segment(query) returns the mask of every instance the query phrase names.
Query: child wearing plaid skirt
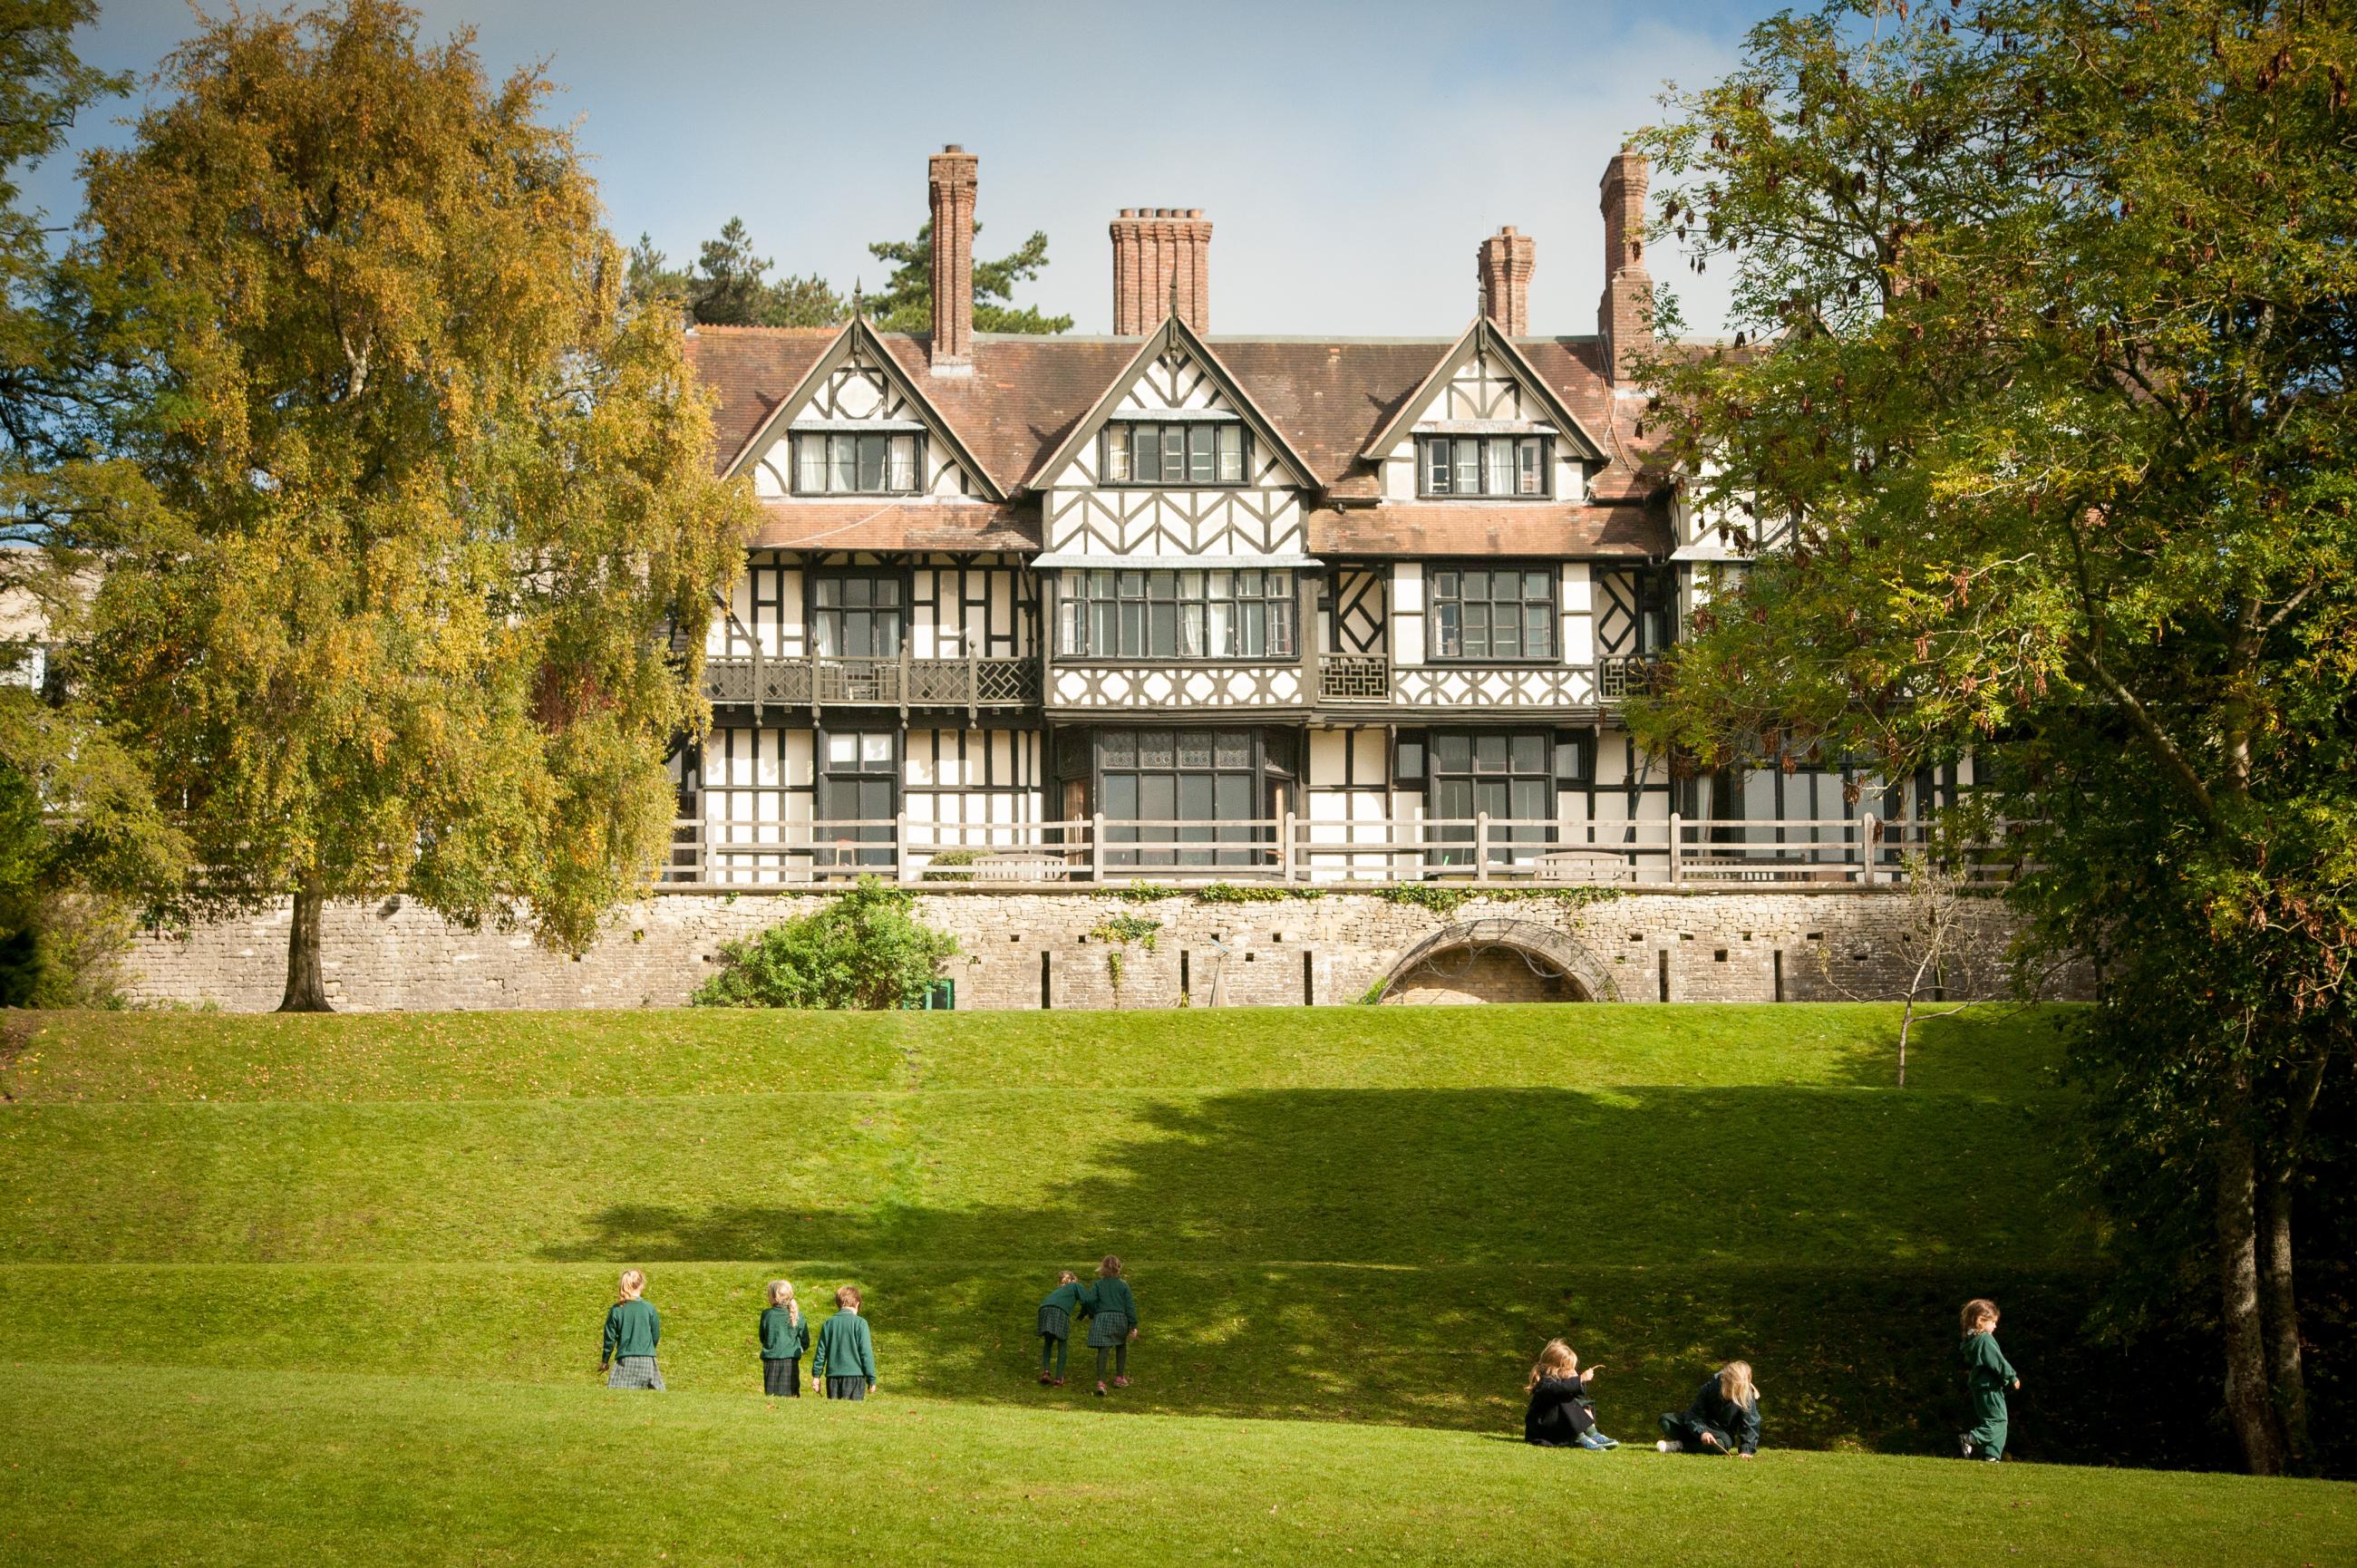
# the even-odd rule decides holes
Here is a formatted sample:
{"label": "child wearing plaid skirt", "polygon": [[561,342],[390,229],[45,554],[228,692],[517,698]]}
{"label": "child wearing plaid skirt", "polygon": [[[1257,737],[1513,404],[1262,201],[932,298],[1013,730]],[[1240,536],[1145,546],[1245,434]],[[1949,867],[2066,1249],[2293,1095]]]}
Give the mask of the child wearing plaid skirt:
{"label": "child wearing plaid skirt", "polygon": [[1106,1364],[1109,1350],[1114,1356],[1113,1387],[1127,1387],[1130,1381],[1125,1373],[1127,1344],[1137,1336],[1137,1312],[1134,1295],[1125,1277],[1122,1260],[1108,1253],[1101,1262],[1098,1280],[1085,1304],[1091,1315],[1086,1344],[1096,1350],[1097,1376],[1095,1393],[1102,1398],[1107,1394]]}
{"label": "child wearing plaid skirt", "polygon": [[617,1304],[607,1314],[603,1330],[600,1369],[609,1388],[662,1391],[665,1387],[655,1359],[661,1331],[659,1313],[643,1297],[646,1283],[645,1273],[635,1268],[624,1271],[619,1278]]}
{"label": "child wearing plaid skirt", "polygon": [[1089,1293],[1071,1271],[1062,1271],[1058,1286],[1039,1305],[1036,1328],[1042,1345],[1039,1381],[1043,1385],[1062,1386],[1068,1363],[1071,1316],[1091,1299]]}
{"label": "child wearing plaid skirt", "polygon": [[791,1283],[779,1279],[768,1286],[768,1305],[759,1316],[757,1336],[760,1349],[765,1395],[775,1397],[800,1397],[800,1369],[801,1357],[810,1348],[811,1335],[807,1321],[800,1313]]}

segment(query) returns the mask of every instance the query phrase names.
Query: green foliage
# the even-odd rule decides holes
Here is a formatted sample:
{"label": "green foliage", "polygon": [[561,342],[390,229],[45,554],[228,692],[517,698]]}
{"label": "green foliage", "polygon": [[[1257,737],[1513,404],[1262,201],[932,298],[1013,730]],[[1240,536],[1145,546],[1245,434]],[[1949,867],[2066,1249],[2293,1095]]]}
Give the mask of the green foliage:
{"label": "green foliage", "polygon": [[822,908],[772,927],[753,938],[724,945],[720,952],[721,970],[694,992],[691,1004],[704,1006],[871,1010],[918,1006],[942,963],[958,950],[953,938],[915,919],[911,892],[864,876],[856,885]]}
{"label": "green foliage", "polygon": [[1672,661],[1663,695],[1631,709],[1643,738],[1711,764],[1750,757],[1865,758],[1892,779],[1979,747],[1977,820],[2027,823],[2015,846],[2039,870],[2016,890],[2048,958],[2075,950],[2104,976],[2103,1004],[2078,1062],[2117,1128],[2100,1158],[2129,1232],[2186,1235],[2214,1222],[2239,1424],[2253,1465],[2273,1469],[2302,1445],[2291,1278],[2251,1260],[2291,1256],[2288,1208],[2264,1195],[2299,1185],[2309,1106],[2357,1042],[2357,185],[2348,155],[2357,23],[2346,7],[2042,1],[1891,13],[1861,1],[1761,23],[1727,80],[1672,99],[1673,121],[1641,138],[1665,175],[1654,234],[1734,265],[1737,322],[1760,339],[1744,352],[1664,353],[1645,368],[1658,397],[1647,424],[1695,478],[1689,499],[1753,542],[1773,530],[1784,543],[1717,594]]}
{"label": "green foliage", "polygon": [[[1070,330],[1073,317],[1044,316],[1036,306],[1015,308],[1011,298],[1017,285],[1035,279],[1047,264],[1045,231],[1035,231],[1014,252],[996,260],[974,259],[972,271],[974,329],[980,332],[1056,334]],[[926,220],[911,241],[871,242],[869,252],[894,268],[883,291],[867,300],[867,313],[878,329],[922,334],[931,329],[931,219]],[[978,238],[982,226],[977,220],[973,232]]]}
{"label": "green foliage", "polygon": [[954,849],[936,853],[931,855],[920,879],[927,882],[971,882],[974,875],[970,870],[948,869],[958,867],[967,867],[975,864],[982,852],[971,850]]}
{"label": "green foliage", "polygon": [[782,327],[831,327],[848,317],[848,305],[819,275],[767,277],[773,262],[753,255],[749,236],[739,218],[730,218],[715,239],[703,242],[694,268],[683,270],[672,267],[667,257],[644,232],[629,255],[625,296],[640,306],[663,299],[683,307],[698,325]]}
{"label": "green foliage", "polygon": [[1086,934],[1093,940],[1113,945],[1106,957],[1108,973],[1117,1006],[1120,999],[1127,949],[1135,943],[1149,953],[1155,951],[1162,922],[1140,916],[1125,913],[1110,917]]}
{"label": "green foliage", "polygon": [[1388,885],[1377,890],[1376,896],[1386,903],[1422,908],[1445,919],[1452,918],[1468,901],[1480,895],[1476,888],[1457,883],[1413,883]]}
{"label": "green foliage", "polygon": [[[530,71],[493,84],[466,38],[424,44],[414,12],[380,0],[351,0],[306,16],[230,12],[169,57],[128,146],[91,155],[81,276],[109,281],[122,384],[150,391],[121,435],[163,504],[110,565],[81,677],[106,721],[137,738],[157,797],[173,804],[206,873],[174,892],[183,911],[249,908],[294,893],[297,945],[324,899],[404,891],[464,925],[526,926],[552,947],[581,950],[613,902],[644,886],[667,848],[675,800],[664,753],[704,718],[695,669],[714,593],[736,573],[756,510],[748,488],[711,474],[709,397],[694,389],[676,315],[621,305],[622,263],[571,134],[540,118],[551,84]],[[320,988],[291,963],[289,1002]]]}

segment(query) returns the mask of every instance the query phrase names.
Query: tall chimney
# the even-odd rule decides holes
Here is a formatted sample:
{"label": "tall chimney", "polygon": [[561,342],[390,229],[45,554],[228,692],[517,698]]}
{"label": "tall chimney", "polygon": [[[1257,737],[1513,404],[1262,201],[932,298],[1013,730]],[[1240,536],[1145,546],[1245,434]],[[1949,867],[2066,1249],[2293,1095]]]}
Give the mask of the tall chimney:
{"label": "tall chimney", "polygon": [[971,374],[973,326],[972,251],[978,159],[952,143],[929,158],[929,193],[931,215],[931,283],[933,315],[930,353],[931,371],[937,374]]}
{"label": "tall chimney", "polygon": [[1124,209],[1109,228],[1113,244],[1114,333],[1117,336],[1143,336],[1173,312],[1198,333],[1208,331],[1208,250],[1212,226],[1200,209]]}
{"label": "tall chimney", "polygon": [[1528,335],[1528,284],[1534,267],[1534,241],[1506,225],[1495,235],[1484,240],[1477,251],[1477,272],[1480,285],[1481,312],[1509,338]]}
{"label": "tall chimney", "polygon": [[1626,146],[1609,161],[1599,186],[1605,229],[1606,281],[1598,309],[1598,327],[1607,356],[1609,378],[1618,384],[1628,378],[1634,356],[1653,346],[1649,310],[1652,281],[1642,254],[1649,164],[1642,155]]}

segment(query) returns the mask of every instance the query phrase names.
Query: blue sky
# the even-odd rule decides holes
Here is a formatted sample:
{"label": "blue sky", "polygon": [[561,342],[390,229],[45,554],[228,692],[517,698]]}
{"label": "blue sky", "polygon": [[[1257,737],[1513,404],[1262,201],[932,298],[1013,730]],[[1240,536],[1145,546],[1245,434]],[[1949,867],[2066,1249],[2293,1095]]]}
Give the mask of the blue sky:
{"label": "blue sky", "polygon": [[[1534,235],[1534,329],[1589,333],[1602,275],[1597,177],[1625,132],[1653,118],[1664,80],[1697,86],[1724,70],[1763,4],[803,4],[799,0],[424,0],[419,7],[435,37],[469,21],[494,72],[541,60],[562,89],[553,113],[576,124],[618,235],[649,233],[677,260],[736,214],[782,270],[879,282],[866,241],[912,233],[925,213],[924,157],[948,141],[978,154],[985,254],[1046,229],[1051,265],[1026,297],[1093,332],[1110,326],[1108,220],[1121,206],[1200,206],[1212,220],[1211,323],[1214,332],[1435,335],[1458,331],[1474,313],[1474,247],[1504,222]],[[192,25],[183,0],[106,0],[82,47],[92,63],[145,72]],[[1724,295],[1657,252],[1654,276],[1674,284],[1696,330],[1718,330]],[[38,174],[31,195],[60,220],[78,207],[70,168]],[[78,144],[121,137],[123,107],[80,129]]]}

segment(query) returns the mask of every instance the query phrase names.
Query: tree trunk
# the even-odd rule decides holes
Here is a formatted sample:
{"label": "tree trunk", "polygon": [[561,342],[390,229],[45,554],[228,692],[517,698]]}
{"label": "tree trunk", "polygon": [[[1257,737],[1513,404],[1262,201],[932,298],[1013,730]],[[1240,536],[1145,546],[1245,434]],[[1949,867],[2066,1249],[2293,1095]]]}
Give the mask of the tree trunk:
{"label": "tree trunk", "polygon": [[316,884],[307,884],[296,892],[289,942],[285,987],[278,1011],[289,1013],[327,1013],[334,1011],[326,993],[321,965],[320,928],[325,898]]}
{"label": "tree trunk", "polygon": [[1901,1026],[1899,1037],[1898,1057],[1897,1088],[1905,1088],[1908,1044],[1914,1007],[1914,996],[1911,991],[1907,999],[1902,1015]]}
{"label": "tree trunk", "polygon": [[2288,1463],[2297,1467],[2304,1463],[2308,1450],[2308,1423],[2298,1315],[2295,1287],[2292,1234],[2293,1186],[2290,1170],[2279,1165],[2270,1170],[2262,1189],[2260,1249],[2262,1307],[2266,1328],[2272,1402],[2284,1437]]}
{"label": "tree trunk", "polygon": [[2225,1368],[2225,1406],[2249,1470],[2255,1475],[2280,1475],[2285,1466],[2284,1447],[2271,1393],[2260,1300],[2255,1150],[2236,1104],[2221,1132],[2217,1161],[2216,1220]]}

